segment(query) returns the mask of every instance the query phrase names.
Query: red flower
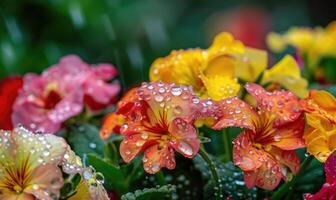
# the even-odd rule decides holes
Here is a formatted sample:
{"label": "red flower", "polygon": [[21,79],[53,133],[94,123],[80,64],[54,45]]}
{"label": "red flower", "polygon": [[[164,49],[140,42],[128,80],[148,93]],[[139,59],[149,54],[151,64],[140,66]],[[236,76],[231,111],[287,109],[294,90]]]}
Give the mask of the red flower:
{"label": "red flower", "polygon": [[258,108],[255,109],[237,98],[224,99],[216,105],[218,120],[213,127],[219,129],[231,126],[238,126],[246,129],[233,141],[233,155],[234,163],[240,167],[244,172],[244,177],[246,185],[251,188],[255,185],[264,189],[272,190],[279,184],[281,179],[287,180],[290,173],[296,174],[299,168],[300,160],[294,150],[305,146],[304,141],[302,138],[304,127],[304,120],[298,98],[290,92],[283,91],[267,92],[260,86],[256,84],[247,84],[245,89],[256,99]]}
{"label": "red flower", "polygon": [[314,194],[305,194],[304,197],[305,200],[336,200],[336,192],[335,194],[336,188],[336,154],[334,153],[329,156],[326,162],[324,167],[326,178],[326,182],[322,187],[320,191],[313,195]]}
{"label": "red flower", "polygon": [[9,130],[13,129],[12,121],[11,120],[12,108],[15,100],[18,94],[18,92],[21,88],[23,84],[23,82],[22,77],[8,77],[0,82],[0,129]]}
{"label": "red flower", "polygon": [[189,158],[194,157],[198,151],[200,143],[197,137],[197,132],[193,124],[197,118],[207,111],[207,107],[213,102],[206,100],[201,100],[195,96],[190,87],[180,86],[158,82],[159,83],[144,83],[141,87],[131,90],[119,103],[116,113],[111,114],[105,121],[101,134],[105,139],[109,136],[108,132],[113,130],[121,133],[125,137],[120,146],[120,152],[122,157],[125,162],[129,162],[135,158],[138,154],[144,151],[143,162],[145,171],[153,174],[159,171],[163,167],[170,169],[175,169],[175,159],[174,150]]}

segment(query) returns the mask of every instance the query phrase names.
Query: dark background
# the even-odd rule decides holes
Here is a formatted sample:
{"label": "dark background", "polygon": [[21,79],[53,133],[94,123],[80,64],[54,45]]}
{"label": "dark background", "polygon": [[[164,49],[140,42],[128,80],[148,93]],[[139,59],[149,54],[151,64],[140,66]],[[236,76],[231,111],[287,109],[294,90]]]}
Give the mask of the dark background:
{"label": "dark background", "polygon": [[40,72],[45,68],[57,62],[61,56],[68,54],[78,54],[87,62],[91,63],[104,62],[111,62],[119,68],[121,82],[125,88],[148,79],[148,68],[155,58],[166,55],[173,49],[200,47],[206,48],[211,42],[214,35],[220,31],[229,30],[249,45],[260,48],[266,48],[264,41],[267,32],[271,30],[278,31],[284,31],[293,25],[324,26],[336,18],[336,6],[332,5],[333,1],[301,0],[284,0],[280,1],[270,0],[237,1],[233,0],[196,0],[192,1],[180,0],[81,0],[0,0],[0,79],[6,76],[14,74],[23,74],[27,72]]}

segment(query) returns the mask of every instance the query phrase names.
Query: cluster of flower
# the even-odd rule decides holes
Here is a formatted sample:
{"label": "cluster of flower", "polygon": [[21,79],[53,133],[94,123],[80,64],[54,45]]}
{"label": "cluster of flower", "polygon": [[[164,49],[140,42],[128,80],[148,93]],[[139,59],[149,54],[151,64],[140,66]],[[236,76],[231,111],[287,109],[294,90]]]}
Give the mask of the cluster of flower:
{"label": "cluster of flower", "polygon": [[[150,69],[150,82],[146,82],[129,90],[117,103],[116,110],[105,118],[100,133],[102,139],[108,140],[112,134],[121,134],[123,139],[120,145],[120,155],[127,164],[144,151],[142,160],[145,171],[153,175],[163,168],[172,169],[176,167],[175,151],[188,158],[193,158],[200,150],[198,127],[206,126],[215,130],[220,130],[230,127],[239,127],[242,131],[233,141],[233,161],[244,173],[245,185],[250,188],[256,186],[268,190],[273,190],[280,184],[281,180],[288,181],[299,172],[301,161],[295,150],[306,147],[308,152],[321,162],[326,162],[325,169],[327,181],[320,192],[314,195],[306,194],[305,199],[335,198],[332,193],[336,188],[335,154],[336,144],[336,99],[326,91],[318,90],[308,90],[308,81],[302,77],[299,64],[300,55],[295,59],[288,54],[271,68],[267,67],[267,52],[247,47],[227,33],[222,33],[216,36],[212,45],[207,49],[193,49],[173,51],[170,55],[155,60]],[[0,85],[0,127],[9,131],[0,131],[0,197],[7,199],[54,199],[59,197],[63,182],[62,171],[71,175],[79,173],[82,177],[76,193],[68,199],[109,199],[103,187],[101,174],[88,167],[83,167],[80,160],[62,138],[45,133],[55,134],[64,126],[67,120],[80,114],[85,107],[90,113],[102,109],[116,102],[120,87],[119,83],[110,81],[118,74],[113,66],[106,64],[90,66],[76,56],[68,56],[61,59],[60,63],[46,70],[42,75],[28,74],[23,78],[17,77],[5,79]],[[335,48],[335,27],[333,23],[325,30],[294,29],[283,35],[273,33],[269,35],[268,41],[274,50],[282,50],[287,44],[294,45],[305,56],[314,62]],[[321,47],[320,43],[327,44]]]}

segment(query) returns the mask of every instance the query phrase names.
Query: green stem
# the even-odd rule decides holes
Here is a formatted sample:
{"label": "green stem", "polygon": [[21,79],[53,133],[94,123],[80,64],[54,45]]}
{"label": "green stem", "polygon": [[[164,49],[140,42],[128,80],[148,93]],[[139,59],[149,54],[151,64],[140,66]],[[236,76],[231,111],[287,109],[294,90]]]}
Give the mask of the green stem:
{"label": "green stem", "polygon": [[273,194],[271,199],[273,200],[277,200],[284,199],[284,196],[289,193],[292,193],[295,185],[300,178],[304,173],[304,172],[306,169],[310,164],[314,157],[311,155],[305,159],[302,164],[300,170],[296,176],[289,182],[283,185]]}
{"label": "green stem", "polygon": [[215,185],[217,189],[216,193],[215,191],[215,196],[217,200],[220,200],[221,198],[222,191],[222,187],[220,183],[221,182],[217,171],[215,166],[213,162],[210,158],[206,151],[202,148],[201,147],[198,153],[204,160],[207,163],[210,170],[215,183]]}
{"label": "green stem", "polygon": [[162,186],[166,185],[166,183],[164,175],[162,171],[161,171],[157,173],[156,172],[155,176],[160,186]]}
{"label": "green stem", "polygon": [[227,162],[232,161],[232,140],[230,132],[227,131],[227,129],[223,129],[223,140],[225,152],[224,158],[226,163]]}

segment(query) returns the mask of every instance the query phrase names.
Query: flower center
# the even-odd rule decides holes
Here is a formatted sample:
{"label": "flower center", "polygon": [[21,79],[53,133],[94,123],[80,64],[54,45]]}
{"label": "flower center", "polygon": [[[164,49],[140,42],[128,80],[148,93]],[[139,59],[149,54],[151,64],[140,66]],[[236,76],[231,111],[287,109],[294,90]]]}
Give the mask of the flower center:
{"label": "flower center", "polygon": [[20,185],[17,184],[13,186],[14,191],[16,191],[18,193],[22,193],[23,189]]}
{"label": "flower center", "polygon": [[47,109],[51,109],[55,108],[55,107],[62,99],[61,95],[54,90],[50,90],[44,100],[45,103],[44,108]]}

